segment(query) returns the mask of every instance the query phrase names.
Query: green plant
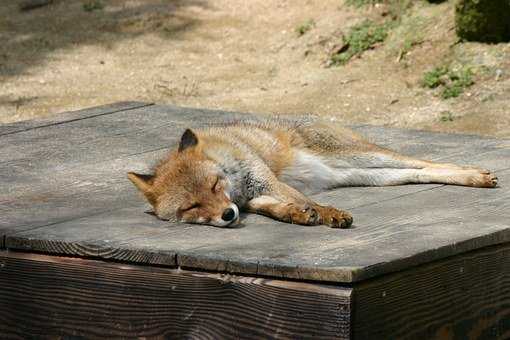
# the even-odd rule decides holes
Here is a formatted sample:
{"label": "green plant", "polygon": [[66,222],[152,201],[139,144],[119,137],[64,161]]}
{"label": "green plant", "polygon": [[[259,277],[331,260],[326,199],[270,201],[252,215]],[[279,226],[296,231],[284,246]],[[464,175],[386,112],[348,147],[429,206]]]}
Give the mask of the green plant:
{"label": "green plant", "polygon": [[445,111],[441,113],[440,120],[442,122],[450,122],[454,120],[453,115],[450,111]]}
{"label": "green plant", "polygon": [[299,37],[305,34],[312,29],[315,25],[315,23],[313,19],[309,19],[309,20],[303,23],[296,28],[296,30],[295,30]]}
{"label": "green plant", "polygon": [[90,12],[96,10],[100,10],[104,8],[104,6],[100,0],[88,0],[83,3],[83,9],[86,11]]}
{"label": "green plant", "polygon": [[463,92],[463,88],[459,86],[455,85],[453,86],[444,88],[441,94],[441,97],[444,99],[454,98],[459,96]]}
{"label": "green plant", "polygon": [[425,73],[422,81],[422,85],[425,87],[431,88],[435,88],[443,84],[444,83],[444,79],[443,78],[448,72],[448,67],[445,66],[435,67],[432,71],[429,71]]}
{"label": "green plant", "polygon": [[442,93],[442,97],[445,99],[456,97],[463,93],[464,89],[474,84],[472,71],[468,68],[465,68],[458,71],[450,71],[448,75],[451,82],[446,85]]}
{"label": "green plant", "polygon": [[344,36],[344,46],[339,53],[335,54],[331,57],[331,63],[334,65],[341,65],[346,63],[353,57],[361,54],[365,51],[373,48],[376,44],[384,41],[388,35],[390,24],[386,23],[382,24],[377,24],[369,20],[363,22],[352,27],[347,36]]}
{"label": "green plant", "polygon": [[453,70],[446,66],[441,66],[425,73],[422,82],[422,86],[432,88],[442,87],[441,96],[443,99],[447,99],[457,97],[464,92],[464,90],[474,84],[473,74],[470,68],[466,67],[457,70]]}

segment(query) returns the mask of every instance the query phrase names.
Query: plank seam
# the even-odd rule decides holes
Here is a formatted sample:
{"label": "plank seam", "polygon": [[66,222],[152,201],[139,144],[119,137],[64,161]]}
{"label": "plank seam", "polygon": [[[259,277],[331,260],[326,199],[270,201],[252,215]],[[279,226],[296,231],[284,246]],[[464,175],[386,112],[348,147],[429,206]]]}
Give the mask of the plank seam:
{"label": "plank seam", "polygon": [[417,134],[422,134],[437,135],[442,136],[451,135],[462,136],[490,141],[498,142],[508,140],[508,138],[499,138],[493,137],[486,135],[480,135],[472,133],[454,133],[438,131],[429,131],[421,129],[415,129],[405,128],[393,126],[385,126],[370,124],[350,124],[346,126],[352,129],[359,128],[383,128],[390,131],[403,131],[403,130]]}
{"label": "plank seam", "polygon": [[[510,235],[507,228],[506,230],[500,230],[490,234],[494,238],[484,243],[480,242],[478,247],[469,248],[469,243],[478,243],[477,241],[484,240],[484,236],[480,236],[462,241],[456,244],[453,251],[447,256],[438,255],[438,250],[447,249],[448,245],[433,249],[432,249],[403,258],[393,262],[393,267],[388,269],[382,274],[373,274],[373,270],[378,267],[383,266],[388,262],[381,262],[366,267],[364,272],[357,275],[353,275],[353,279],[352,283],[365,282],[395,273],[403,272],[417,268],[426,264],[433,263],[438,261],[450,259],[460,255],[464,255],[480,251],[485,251],[489,248],[494,247],[503,247],[510,246]],[[401,267],[399,263],[409,260],[414,260],[414,263],[405,267]],[[427,254],[435,251],[436,255],[435,257],[429,257]]]}
{"label": "plank seam", "polygon": [[[22,259],[53,263],[57,262],[66,263],[66,261],[74,262],[76,260],[83,261],[82,264],[87,265],[94,265],[98,264],[118,268],[120,264],[122,269],[132,269],[147,270],[151,272],[156,272],[160,270],[174,274],[193,274],[197,276],[207,276],[225,282],[241,282],[240,277],[247,278],[266,279],[292,283],[301,283],[322,286],[327,289],[348,290],[352,290],[354,287],[353,283],[312,280],[289,278],[260,274],[249,274],[240,272],[235,274],[226,271],[198,269],[190,267],[186,268],[174,265],[162,264],[151,264],[127,260],[107,259],[99,257],[78,255],[47,253],[43,251],[29,251],[17,249],[0,250],[0,257],[15,259]],[[332,295],[347,297],[344,293],[334,294]],[[37,259],[33,259],[33,255],[40,257]]]}
{"label": "plank seam", "polygon": [[[433,190],[447,186],[446,184],[439,184],[441,185],[436,185],[430,188],[427,188],[413,192],[408,193],[397,196],[383,200],[360,205],[347,208],[349,210],[351,210],[364,207],[376,205],[385,202],[387,202],[405,197],[414,195],[420,193]],[[505,172],[509,170],[510,170],[510,167],[506,168],[500,169],[494,170],[494,172],[500,172],[498,173]]]}
{"label": "plank seam", "polygon": [[[136,267],[147,268],[155,268],[169,270],[173,270],[179,273],[191,272],[216,275],[224,275],[227,280],[237,276],[258,278],[261,279],[271,279],[275,280],[293,282],[322,285],[330,288],[353,289],[355,282],[343,282],[289,277],[260,273],[248,273],[240,271],[232,271],[217,269],[208,269],[190,266],[182,266],[176,263],[172,264],[164,263],[150,263],[138,262],[135,260],[126,260],[114,258],[105,258],[100,256],[90,255],[71,254],[61,253],[54,253],[47,251],[16,248],[8,248],[0,250],[0,256],[6,256],[16,258],[17,256],[24,257],[24,256],[37,255],[45,256],[49,258],[53,258],[74,259],[90,261],[97,261],[105,264],[114,265],[122,264]],[[10,255],[1,254],[6,252]],[[173,256],[177,257],[178,253]]]}
{"label": "plank seam", "polygon": [[[161,146],[163,147],[159,147],[139,152],[130,154],[120,155],[114,158],[110,158],[106,159],[88,163],[86,164],[87,166],[109,162],[115,160],[128,158],[136,156],[142,155],[159,151],[167,149],[169,149],[169,146]],[[78,166],[74,166],[66,168],[66,170],[69,169],[74,169],[84,166],[82,165],[76,165]]]}
{"label": "plank seam", "polygon": [[1,136],[5,136],[18,133],[34,130],[41,128],[60,125],[63,124],[73,122],[97,117],[116,113],[140,108],[154,105],[154,103],[140,103],[138,106],[134,107],[119,109],[109,112],[105,112],[85,117],[78,118],[66,120],[59,122],[52,123],[33,127],[19,130],[5,133],[0,135]]}
{"label": "plank seam", "polygon": [[386,202],[387,202],[409,196],[416,194],[433,190],[444,186],[446,185],[437,185],[435,186],[416,191],[400,195],[394,197],[379,201],[369,203],[347,208],[349,210],[371,206]]}
{"label": "plank seam", "polygon": [[9,235],[5,234],[4,237],[4,244],[6,247],[7,243],[7,239],[12,236],[13,237],[19,233],[22,233],[39,229],[62,223],[69,222],[83,218],[91,217],[100,215],[109,212],[113,212],[119,210],[125,209],[131,207],[138,207],[138,205],[133,204],[131,205],[127,205],[121,208],[109,209],[97,212],[92,214],[74,217],[73,218],[65,219],[46,224],[34,226],[33,228],[24,229],[21,231],[16,231]]}
{"label": "plank seam", "polygon": [[[108,210],[101,211],[90,215],[81,216],[59,221],[57,221],[47,224],[32,227],[34,228],[25,229],[22,231],[15,232],[9,235],[3,235],[3,242],[0,246],[5,248],[7,244],[7,238],[12,236],[14,237],[19,233],[23,233],[47,227],[65,222],[68,222],[83,218],[100,215],[107,212],[111,212],[124,209],[131,206],[129,205],[124,207]],[[447,185],[438,185],[431,188],[426,188],[422,190],[401,195],[395,197],[380,201],[347,208],[347,209],[352,210],[362,208],[379,204],[384,202],[388,202],[393,200],[398,199],[433,190],[446,186]],[[495,171],[504,172],[510,170],[510,167]],[[180,265],[177,259],[178,254],[176,254],[176,264]],[[132,207],[137,207],[137,205],[132,205]]]}
{"label": "plank seam", "polygon": [[[106,210],[95,213],[90,215],[86,215],[72,218],[64,220],[57,221],[47,224],[32,227],[34,228],[25,229],[21,231],[15,232],[9,235],[3,235],[3,244],[0,244],[0,250],[2,246],[6,247],[8,237],[15,236],[19,233],[23,233],[47,227],[61,223],[73,221],[78,219],[83,218],[100,215],[107,212],[111,212],[124,209],[128,207],[138,207],[138,205],[128,205],[124,207],[113,209]],[[438,185],[431,188],[426,188],[422,190],[417,191],[401,195],[391,198],[385,200],[379,201],[357,206],[346,208],[352,210],[362,208],[379,204],[384,202],[388,202],[397,199],[410,196],[424,192],[430,191],[439,188],[446,186],[447,185]],[[504,172],[510,170],[510,167],[495,171]],[[156,151],[160,149],[156,149],[151,151]],[[142,154],[146,152],[142,152],[138,154]],[[127,155],[132,156],[137,154]],[[176,264],[178,262],[176,257]]]}

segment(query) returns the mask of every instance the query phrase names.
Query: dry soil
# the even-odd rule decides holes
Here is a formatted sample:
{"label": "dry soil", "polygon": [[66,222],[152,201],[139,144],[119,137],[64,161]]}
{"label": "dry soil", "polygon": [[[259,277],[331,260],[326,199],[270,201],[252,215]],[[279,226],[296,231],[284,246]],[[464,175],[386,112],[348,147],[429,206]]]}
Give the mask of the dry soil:
{"label": "dry soil", "polygon": [[[436,6],[416,0],[384,43],[343,66],[327,67],[328,56],[341,42],[350,27],[367,18],[379,21],[389,20],[389,9],[383,5],[358,9],[347,6],[340,0],[307,1],[221,0],[103,0],[101,9],[86,11],[83,6],[86,0],[54,0],[51,5],[25,12],[19,10],[20,1],[0,1],[0,122],[11,122],[123,100],[133,100],[269,114],[283,113],[290,114],[312,113],[332,116],[347,123],[364,123],[504,137],[510,137],[510,44],[489,45],[458,42],[454,29],[453,0]],[[424,72],[444,63],[473,67],[476,72],[474,85],[458,98],[443,100],[437,90],[425,89],[420,84]],[[301,37],[295,30],[308,20],[313,20],[312,28]]]}

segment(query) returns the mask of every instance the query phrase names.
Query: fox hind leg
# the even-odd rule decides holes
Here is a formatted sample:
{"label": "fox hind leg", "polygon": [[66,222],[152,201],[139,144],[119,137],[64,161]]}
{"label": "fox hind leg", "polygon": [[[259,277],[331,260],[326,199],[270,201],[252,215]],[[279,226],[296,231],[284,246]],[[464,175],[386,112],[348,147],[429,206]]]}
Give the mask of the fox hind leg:
{"label": "fox hind leg", "polygon": [[[319,121],[299,130],[311,157],[298,157],[296,169],[301,171],[288,171],[291,176],[286,176],[285,181],[292,185],[302,186],[301,191],[311,184],[319,188],[311,188],[311,192],[323,189],[346,186],[380,186],[419,183],[433,183],[448,184],[478,187],[496,187],[498,178],[488,170],[478,168],[445,163],[440,163],[408,157],[371,143],[355,133],[335,123]],[[301,169],[307,167],[312,178],[302,178]]]}
{"label": "fox hind leg", "polygon": [[446,184],[476,187],[491,188],[497,186],[497,177],[490,172],[484,170],[474,169],[440,168],[431,168],[418,169],[414,168],[363,168],[337,169],[336,174],[336,187],[349,186],[387,186],[409,184],[425,184],[429,183]]}
{"label": "fox hind leg", "polygon": [[[436,183],[489,188],[497,186],[498,179],[493,173],[488,170],[474,167],[463,166],[447,163],[440,163],[418,159],[401,155],[395,152],[374,146],[374,150],[361,153],[354,156],[342,155],[338,155],[346,161],[357,168],[357,172],[362,180],[366,179],[369,185],[388,185],[414,183]],[[347,170],[342,171],[341,167],[335,167],[340,174],[348,174]],[[344,178],[348,179],[349,175]],[[351,174],[350,178],[354,178]]]}

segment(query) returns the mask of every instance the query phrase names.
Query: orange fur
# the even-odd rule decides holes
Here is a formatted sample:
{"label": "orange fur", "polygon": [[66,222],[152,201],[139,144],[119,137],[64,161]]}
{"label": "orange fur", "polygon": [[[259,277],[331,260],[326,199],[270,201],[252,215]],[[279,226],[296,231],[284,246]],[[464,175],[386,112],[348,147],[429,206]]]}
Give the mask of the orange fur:
{"label": "orange fur", "polygon": [[353,221],[350,214],[332,207],[324,207],[310,200],[300,191],[311,190],[322,190],[341,186],[360,185],[391,185],[411,183],[441,183],[482,187],[494,187],[497,183],[497,178],[487,170],[425,161],[403,156],[368,142],[351,131],[332,123],[310,120],[268,120],[264,121],[240,121],[194,130],[185,130],[177,149],[157,165],[152,176],[129,173],[128,177],[152,205],[159,218],[185,222],[211,224],[221,226],[232,225],[237,222],[239,209],[266,215],[287,222],[311,225],[326,224],[335,227],[349,227]]}

